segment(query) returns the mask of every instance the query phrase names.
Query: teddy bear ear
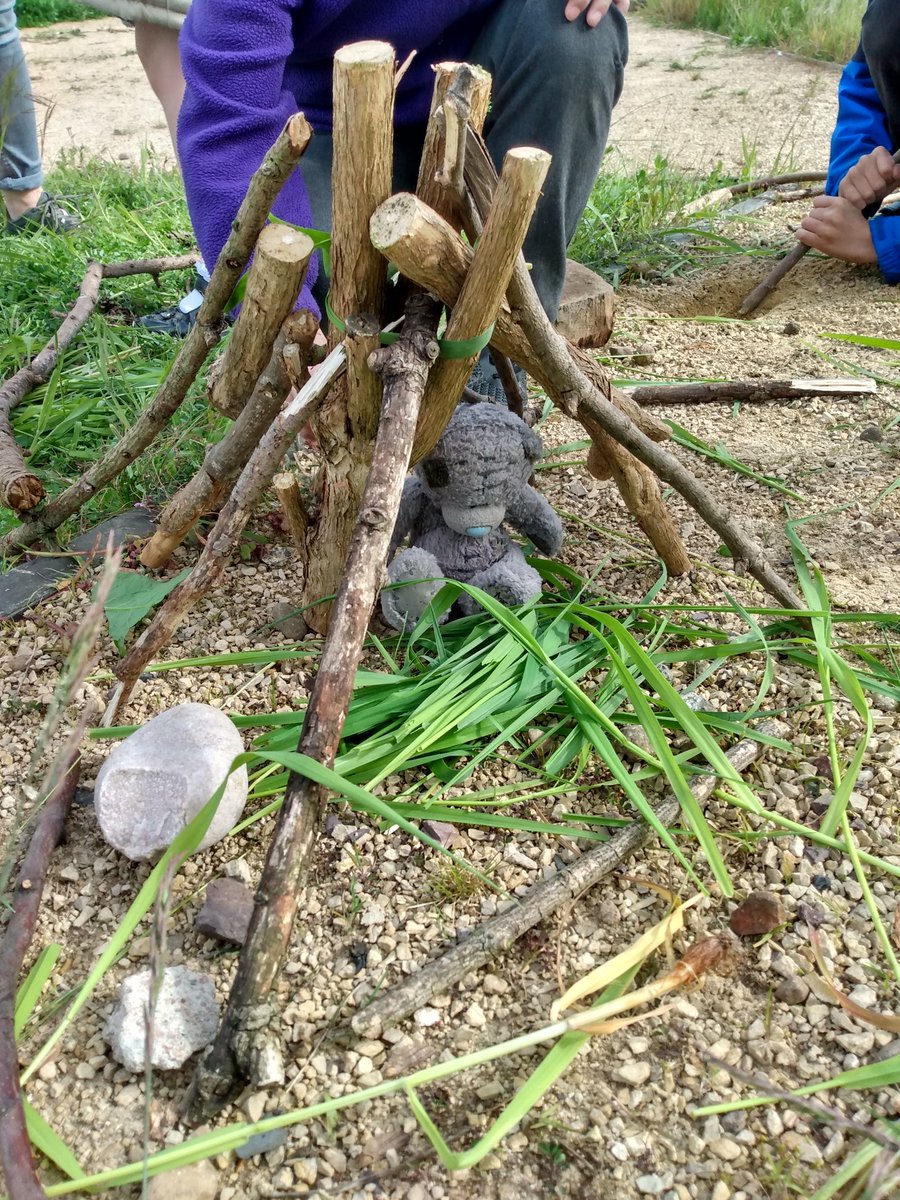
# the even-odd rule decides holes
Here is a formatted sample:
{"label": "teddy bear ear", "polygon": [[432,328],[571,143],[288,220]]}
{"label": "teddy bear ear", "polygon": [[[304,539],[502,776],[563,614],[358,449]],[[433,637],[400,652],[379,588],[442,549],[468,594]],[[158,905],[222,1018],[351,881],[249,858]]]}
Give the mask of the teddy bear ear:
{"label": "teddy bear ear", "polygon": [[531,462],[536,462],[542,456],[543,446],[540,437],[529,427],[522,422],[522,427],[521,433],[524,450],[527,459]]}

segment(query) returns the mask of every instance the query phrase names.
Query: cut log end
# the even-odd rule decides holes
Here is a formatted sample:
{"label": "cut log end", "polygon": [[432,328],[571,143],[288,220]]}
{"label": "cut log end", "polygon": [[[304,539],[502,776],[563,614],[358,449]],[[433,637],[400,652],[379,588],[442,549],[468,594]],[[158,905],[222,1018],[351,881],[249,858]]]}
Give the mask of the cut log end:
{"label": "cut log end", "polygon": [[42,500],[45,494],[42,482],[38,477],[30,474],[24,474],[17,477],[3,486],[0,498],[3,504],[17,512],[27,512],[35,508]]}
{"label": "cut log end", "polygon": [[565,282],[556,324],[557,331],[571,343],[582,348],[598,348],[606,345],[612,333],[615,315],[615,293],[611,286],[602,278],[580,263],[569,260],[567,264]]}
{"label": "cut log end", "polygon": [[391,45],[381,41],[372,40],[356,42],[339,48],[334,55],[335,68],[351,66],[355,68],[364,67],[368,65],[377,66],[389,63],[393,66],[395,52]]}

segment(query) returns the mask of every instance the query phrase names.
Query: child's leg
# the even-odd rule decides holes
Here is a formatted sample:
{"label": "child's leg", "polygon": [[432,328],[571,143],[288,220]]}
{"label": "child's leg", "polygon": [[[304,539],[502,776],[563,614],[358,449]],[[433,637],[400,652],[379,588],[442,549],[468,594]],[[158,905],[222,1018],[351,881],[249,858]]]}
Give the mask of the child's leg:
{"label": "child's leg", "polygon": [[870,0],[862,25],[861,45],[871,74],[887,116],[888,124],[893,140],[892,151],[900,147],[900,4],[895,0]]}
{"label": "child's leg", "polygon": [[36,205],[41,195],[43,178],[31,84],[17,30],[14,0],[0,0],[0,187],[8,214],[14,220]]}
{"label": "child's leg", "polygon": [[148,80],[164,111],[177,159],[177,121],[185,89],[178,48],[178,30],[144,21],[136,21],[134,26],[136,50]]}

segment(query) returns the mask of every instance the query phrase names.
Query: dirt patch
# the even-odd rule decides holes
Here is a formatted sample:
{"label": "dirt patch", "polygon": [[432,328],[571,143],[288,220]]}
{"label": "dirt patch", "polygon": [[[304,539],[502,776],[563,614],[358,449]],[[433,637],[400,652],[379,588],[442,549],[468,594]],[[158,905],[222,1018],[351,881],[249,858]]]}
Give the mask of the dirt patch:
{"label": "dirt patch", "polygon": [[[771,886],[788,902],[789,923],[766,942],[745,947],[743,963],[730,977],[712,979],[657,1023],[590,1044],[543,1104],[474,1171],[451,1174],[440,1168],[402,1100],[379,1102],[332,1125],[300,1125],[285,1144],[243,1164],[221,1156],[221,1200],[313,1193],[415,1200],[518,1200],[662,1195],[665,1200],[777,1200],[813,1193],[857,1144],[780,1106],[697,1122],[692,1110],[745,1091],[726,1071],[709,1072],[708,1054],[792,1088],[881,1055],[892,1035],[863,1027],[813,994],[805,1003],[772,999],[780,978],[805,973],[810,964],[801,904],[823,914],[827,953],[844,985],[877,986],[879,1007],[898,1009],[897,990],[884,981],[868,915],[846,859],[812,855],[804,837],[757,840],[755,823],[714,802],[709,816],[725,836],[738,895]],[[286,1089],[242,1097],[229,1116],[289,1109],[438,1056],[488,1044],[545,1022],[561,976],[567,982],[625,946],[664,913],[661,900],[641,879],[687,891],[669,856],[652,851],[493,963],[491,981],[476,973],[437,1003],[442,1019],[426,1032],[410,1022],[398,1040],[349,1051],[331,1040],[333,1029],[373,986],[399,978],[474,927],[497,904],[489,894],[436,900],[437,858],[342,811],[343,835],[325,838],[280,989],[289,1066]],[[795,500],[680,450],[697,474],[743,518],[786,572],[791,569],[783,530],[786,513],[810,518],[803,531],[838,606],[896,610],[900,504],[896,390],[886,386],[864,401],[824,398],[766,405],[684,407],[661,412],[756,469],[775,474],[800,497]],[[897,336],[899,298],[874,273],[808,257],[751,322],[701,319],[730,314],[771,263],[748,254],[714,271],[622,290],[615,341],[642,349],[642,363],[622,362],[616,372],[653,379],[797,377],[861,369],[896,375],[884,353],[827,341],[828,330]],[[613,152],[645,165],[659,152],[680,166],[737,165],[755,153],[759,168],[823,165],[834,112],[835,68],[733,49],[715,37],[654,29],[635,19],[626,92],[613,127]],[[53,106],[47,124],[47,157],[74,146],[136,162],[145,144],[170,152],[162,118],[140,71],[129,32],[114,22],[27,36],[37,87]],[[142,1083],[110,1061],[100,1033],[121,976],[146,965],[147,941],[139,937],[30,1087],[30,1098],[93,1169],[139,1154],[143,1109]],[[105,931],[111,931],[148,873],[106,848],[89,808],[77,809],[64,859],[56,863],[35,946],[59,939],[66,947],[51,986],[61,993],[83,980]],[[615,492],[576,464],[542,474],[542,487],[566,520],[565,562],[585,574],[596,571],[608,595],[639,601],[659,572]],[[66,634],[87,603],[87,579],[5,630],[2,763],[9,777],[28,754],[63,657]],[[269,606],[297,595],[294,560],[285,545],[270,545],[258,563],[242,563],[179,631],[171,658],[270,646]],[[785,712],[794,732],[791,753],[772,752],[749,779],[764,805],[799,823],[815,821],[816,767],[826,749],[814,677],[777,661],[770,706]],[[305,694],[310,664],[302,660],[269,667],[182,668],[142,683],[127,717],[138,721],[187,698],[244,713],[289,709]],[[168,957],[212,972],[220,997],[226,995],[235,961],[198,934],[192,923],[203,885],[239,858],[258,880],[271,823],[263,823],[195,858],[177,881]],[[863,762],[853,820],[861,844],[897,859],[896,809],[900,774],[900,724],[886,700],[874,709],[875,737]],[[479,1136],[539,1060],[523,1055],[421,1095],[445,1134],[461,1149]],[[722,560],[716,538],[676,496],[671,505],[698,565],[690,578],[670,582],[661,597],[673,603],[757,603],[764,598]],[[536,837],[477,837],[466,834],[464,854],[512,892],[551,870],[560,847]],[[803,207],[788,206],[734,221],[723,218],[722,229],[749,246],[788,244]],[[723,710],[747,707],[763,667],[730,665],[713,673],[701,688],[706,703]],[[187,1137],[176,1110],[189,1073],[157,1077],[152,1108],[155,1144]],[[729,906],[716,896],[689,915],[691,936],[722,928]],[[839,701],[834,717],[846,756],[861,732],[856,713]],[[555,418],[544,431],[551,446],[576,440],[581,429]],[[897,904],[892,879],[873,884],[888,926]],[[896,1096],[882,1091],[859,1100],[877,1113],[896,1113]],[[361,920],[369,952],[364,975],[353,958]],[[509,781],[500,764],[475,782],[486,787]],[[90,744],[86,778],[103,758],[105,745]],[[593,789],[585,802],[604,810],[609,793]],[[87,691],[102,703],[107,681],[100,678]],[[7,787],[0,808],[8,822],[13,798]],[[112,667],[115,651],[105,645],[102,666]],[[860,436],[877,426],[880,442]]]}

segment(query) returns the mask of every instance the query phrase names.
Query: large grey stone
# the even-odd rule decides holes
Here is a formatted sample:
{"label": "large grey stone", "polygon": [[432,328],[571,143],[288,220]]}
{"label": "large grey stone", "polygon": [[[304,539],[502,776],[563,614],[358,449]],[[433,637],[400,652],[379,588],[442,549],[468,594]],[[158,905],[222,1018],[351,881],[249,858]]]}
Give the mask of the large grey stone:
{"label": "large grey stone", "polygon": [[[97,777],[94,796],[95,808],[102,833],[109,844],[134,860],[153,859],[166,850],[177,835],[203,807],[221,783],[233,761],[244,749],[240,735],[224,712],[206,705],[190,702],[165,711],[131,734],[109,754]],[[220,840],[241,816],[248,793],[247,767],[242,766],[230,776],[217,811],[199,848],[204,849]]]}
{"label": "large grey stone", "polygon": [[150,1180],[147,1189],[147,1200],[216,1200],[220,1189],[219,1173],[210,1161],[204,1161],[157,1175]]}
{"label": "large grey stone", "polygon": [[[218,1026],[219,1010],[212,978],[183,966],[176,966],[165,970],[155,1009],[151,1062],[157,1069],[177,1069],[194,1053],[210,1044]],[[129,1070],[137,1072],[145,1070],[146,1028],[146,1011],[150,990],[151,973],[149,969],[127,977],[121,985],[118,1002],[104,1029],[104,1037],[110,1044],[114,1058]]]}

